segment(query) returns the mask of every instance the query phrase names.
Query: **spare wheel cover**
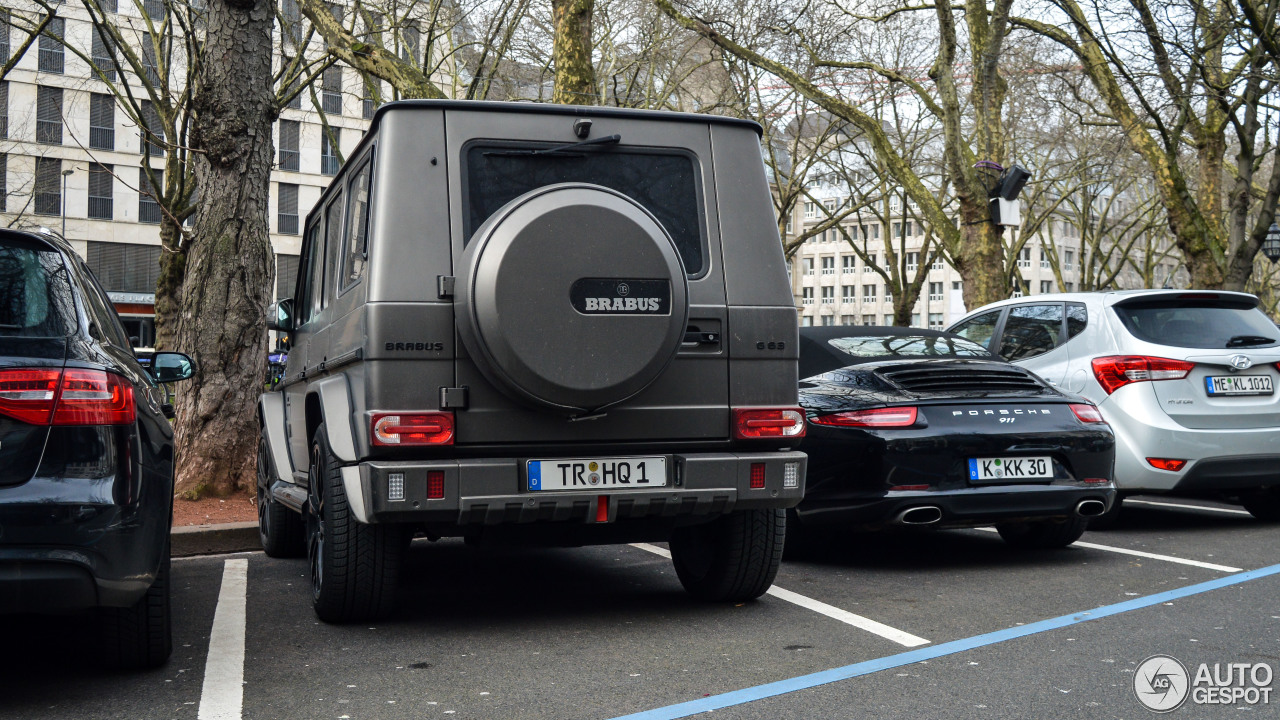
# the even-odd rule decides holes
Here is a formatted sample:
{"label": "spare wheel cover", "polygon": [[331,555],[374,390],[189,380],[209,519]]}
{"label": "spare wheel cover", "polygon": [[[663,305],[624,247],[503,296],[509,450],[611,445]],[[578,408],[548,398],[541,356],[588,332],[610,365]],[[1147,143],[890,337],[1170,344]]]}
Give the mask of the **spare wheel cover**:
{"label": "spare wheel cover", "polygon": [[576,414],[594,412],[636,395],[660,376],[680,346],[688,319],[687,281],[683,264],[670,236],[656,218],[635,201],[611,189],[584,183],[566,183],[543,187],[516,198],[490,217],[475,233],[465,251],[458,273],[459,335],[485,377],[512,397],[535,405]]}

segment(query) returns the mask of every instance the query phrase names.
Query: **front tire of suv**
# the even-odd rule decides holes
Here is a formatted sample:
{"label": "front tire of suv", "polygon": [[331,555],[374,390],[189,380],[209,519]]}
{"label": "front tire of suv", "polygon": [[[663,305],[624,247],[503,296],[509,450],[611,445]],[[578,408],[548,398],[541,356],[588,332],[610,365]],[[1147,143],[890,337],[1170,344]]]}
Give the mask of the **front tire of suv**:
{"label": "front tire of suv", "polygon": [[132,606],[125,608],[99,608],[102,660],[111,669],[132,670],[158,667],[166,662],[172,651],[169,580],[170,560],[169,546],[166,541],[157,575],[145,595]]}
{"label": "front tire of suv", "polygon": [[317,616],[324,622],[341,623],[382,619],[393,611],[401,563],[406,544],[403,539],[403,529],[396,525],[362,524],[353,517],[341,477],[341,468],[329,448],[325,426],[321,423],[312,441],[308,522],[313,604]]}
{"label": "front tire of suv", "polygon": [[1250,495],[1241,498],[1242,506],[1258,520],[1265,522],[1280,522],[1280,488],[1269,488],[1269,489]]}
{"label": "front tire of suv", "polygon": [[265,430],[263,436],[260,440],[257,464],[257,505],[260,541],[267,556],[275,558],[295,558],[304,556],[307,548],[306,529],[301,516],[275,500],[270,491],[271,478],[267,470],[269,460]]}
{"label": "front tire of suv", "polygon": [[716,602],[739,602],[757,598],[767,591],[776,576],[783,552],[786,526],[785,510],[779,509],[735,511],[709,523],[676,529],[668,543],[678,578],[688,593],[699,599]]}
{"label": "front tire of suv", "polygon": [[1053,549],[1064,548],[1075,542],[1083,535],[1089,524],[1089,518],[1074,517],[1065,521],[1058,522],[1046,520],[1021,523],[1005,523],[996,525],[997,530],[1006,543],[1014,547],[1026,549]]}

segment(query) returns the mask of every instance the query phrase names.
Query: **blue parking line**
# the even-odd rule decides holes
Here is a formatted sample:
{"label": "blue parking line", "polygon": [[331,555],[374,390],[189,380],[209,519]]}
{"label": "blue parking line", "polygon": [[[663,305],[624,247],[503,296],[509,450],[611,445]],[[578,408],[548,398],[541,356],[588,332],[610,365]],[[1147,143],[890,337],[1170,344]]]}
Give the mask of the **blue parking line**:
{"label": "blue parking line", "polygon": [[738,705],[945,656],[1148,607],[1269,576],[1280,574],[1280,564],[1278,564],[1107,606],[980,635],[824,671],[614,718],[613,720],[671,720]]}

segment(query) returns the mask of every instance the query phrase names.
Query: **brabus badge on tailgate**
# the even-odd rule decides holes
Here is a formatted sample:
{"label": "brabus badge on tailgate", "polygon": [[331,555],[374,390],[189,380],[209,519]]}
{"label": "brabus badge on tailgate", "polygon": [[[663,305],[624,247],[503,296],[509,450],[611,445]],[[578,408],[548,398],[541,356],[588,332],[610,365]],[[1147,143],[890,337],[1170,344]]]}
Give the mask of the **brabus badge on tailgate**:
{"label": "brabus badge on tailgate", "polygon": [[669,315],[671,304],[671,284],[665,280],[603,278],[583,278],[576,281],[570,289],[571,304],[580,313],[587,315]]}

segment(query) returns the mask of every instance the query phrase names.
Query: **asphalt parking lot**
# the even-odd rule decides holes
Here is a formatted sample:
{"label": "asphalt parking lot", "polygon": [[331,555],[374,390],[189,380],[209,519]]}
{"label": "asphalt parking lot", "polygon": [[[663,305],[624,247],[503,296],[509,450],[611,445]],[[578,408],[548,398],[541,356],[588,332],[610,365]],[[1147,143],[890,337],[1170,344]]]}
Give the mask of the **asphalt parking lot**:
{"label": "asphalt parking lot", "polygon": [[[83,638],[92,628],[70,619],[4,619],[0,718],[616,718],[675,719],[714,709],[714,717],[743,718],[1138,718],[1154,716],[1133,695],[1135,669],[1152,654],[1172,655],[1194,675],[1199,664],[1265,663],[1280,676],[1280,527],[1264,525],[1231,505],[1151,499],[1129,503],[1120,528],[1087,533],[1077,546],[1059,551],[1017,552],[992,533],[980,530],[851,537],[848,545],[783,565],[772,594],[739,606],[704,605],[688,599],[658,545],[567,549],[490,549],[418,539],[411,550],[396,616],[377,625],[329,626],[316,622],[309,604],[305,560],[273,560],[257,553],[185,559],[174,562],[175,653],[164,669],[140,674],[107,674],[94,668]],[[1277,696],[1268,704],[1202,705],[1188,699],[1174,717],[1276,717]]]}

